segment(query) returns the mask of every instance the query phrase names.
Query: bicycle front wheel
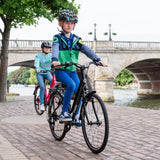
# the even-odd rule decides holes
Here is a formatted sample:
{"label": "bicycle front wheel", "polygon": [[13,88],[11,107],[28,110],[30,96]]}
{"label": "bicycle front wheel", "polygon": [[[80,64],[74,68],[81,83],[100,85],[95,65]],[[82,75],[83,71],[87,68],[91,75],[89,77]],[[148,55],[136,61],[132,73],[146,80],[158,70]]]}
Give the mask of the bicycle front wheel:
{"label": "bicycle front wheel", "polygon": [[40,105],[40,88],[38,85],[35,89],[34,94],[34,105],[36,112],[38,115],[41,115],[45,112],[43,111],[42,111],[39,109]]}
{"label": "bicycle front wheel", "polygon": [[90,150],[94,153],[99,153],[103,151],[107,143],[109,134],[109,123],[107,111],[103,101],[102,100],[97,94],[91,94],[86,104],[83,105],[82,112],[82,129],[85,141]]}
{"label": "bicycle front wheel", "polygon": [[59,92],[56,92],[51,96],[48,110],[48,115],[49,119],[48,120],[50,128],[52,134],[55,139],[60,141],[61,140],[65,137],[66,132],[65,131],[65,125],[64,123],[60,123],[59,121],[59,117],[61,113],[62,109],[62,106],[63,98]]}

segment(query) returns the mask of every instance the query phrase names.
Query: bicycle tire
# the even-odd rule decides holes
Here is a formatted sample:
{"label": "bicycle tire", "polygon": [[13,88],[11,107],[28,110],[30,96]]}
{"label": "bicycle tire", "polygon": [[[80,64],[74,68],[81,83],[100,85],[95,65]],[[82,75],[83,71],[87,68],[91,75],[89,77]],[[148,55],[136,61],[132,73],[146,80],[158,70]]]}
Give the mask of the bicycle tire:
{"label": "bicycle tire", "polygon": [[40,105],[40,88],[38,85],[35,89],[34,94],[34,105],[36,112],[38,115],[41,115],[45,112],[43,111],[42,111],[39,109]]}
{"label": "bicycle tire", "polygon": [[59,117],[61,113],[62,109],[63,98],[61,94],[58,92],[56,90],[52,95],[51,94],[50,101],[48,109],[48,118],[49,116],[48,120],[50,129],[53,136],[56,140],[60,141],[65,137],[66,133],[65,129],[65,125],[64,123],[60,123],[59,121]]}
{"label": "bicycle tire", "polygon": [[[90,150],[94,153],[98,153],[97,154],[101,152],[105,149],[108,139],[109,133],[109,123],[107,111],[104,103],[100,97],[96,94],[91,94],[88,99],[87,101],[88,102],[83,105],[81,114],[82,116],[82,130],[85,141]],[[97,115],[99,120],[99,121],[97,120],[95,112],[96,110]],[[87,118],[88,117],[90,123],[88,123]]]}

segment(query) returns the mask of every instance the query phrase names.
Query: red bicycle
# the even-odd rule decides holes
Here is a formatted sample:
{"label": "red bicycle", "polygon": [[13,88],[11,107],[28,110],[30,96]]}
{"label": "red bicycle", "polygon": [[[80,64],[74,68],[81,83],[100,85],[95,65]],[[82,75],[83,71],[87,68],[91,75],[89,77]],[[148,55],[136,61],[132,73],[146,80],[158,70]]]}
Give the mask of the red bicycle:
{"label": "red bicycle", "polygon": [[[53,91],[54,91],[54,87],[56,86],[56,80],[54,75],[52,71],[51,72],[53,78],[52,81],[50,85],[50,88],[47,88],[45,84],[45,87],[44,100],[45,111],[46,110],[48,105],[49,105],[50,100],[50,96]],[[33,94],[34,96],[34,103],[35,109],[38,115],[41,115],[45,112],[43,111],[42,111],[39,109],[40,105],[40,86],[39,84],[35,86],[35,89]],[[45,70],[41,71],[41,72],[45,73],[49,70]],[[44,78],[44,83],[45,83],[45,79]],[[49,91],[46,90],[49,89]]]}

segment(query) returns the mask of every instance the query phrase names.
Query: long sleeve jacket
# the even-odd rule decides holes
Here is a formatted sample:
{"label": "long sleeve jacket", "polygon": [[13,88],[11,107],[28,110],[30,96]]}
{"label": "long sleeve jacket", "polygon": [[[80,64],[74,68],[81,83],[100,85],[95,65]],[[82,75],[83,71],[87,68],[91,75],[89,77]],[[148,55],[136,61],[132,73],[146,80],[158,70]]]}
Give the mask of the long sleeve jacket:
{"label": "long sleeve jacket", "polygon": [[[93,60],[100,61],[100,59],[93,50],[92,50],[88,47],[82,42],[81,38],[73,34],[72,37],[72,44],[70,48],[67,43],[63,37],[63,33],[59,33],[61,34],[58,34],[53,37],[52,52],[52,61],[59,61],[61,63],[67,62],[68,61],[78,63],[79,52],[81,52],[83,53],[88,57]],[[69,71],[74,71],[76,70],[75,66],[71,66],[66,68],[62,67],[58,69],[61,69]]]}

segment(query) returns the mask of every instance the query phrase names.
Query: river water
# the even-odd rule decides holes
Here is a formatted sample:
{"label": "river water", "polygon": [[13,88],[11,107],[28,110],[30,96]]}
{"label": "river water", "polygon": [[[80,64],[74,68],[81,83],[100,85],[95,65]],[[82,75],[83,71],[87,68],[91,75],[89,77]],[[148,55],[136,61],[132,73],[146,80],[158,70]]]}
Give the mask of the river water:
{"label": "river water", "polygon": [[147,96],[137,95],[137,89],[133,88],[135,89],[114,89],[114,97],[115,99],[114,104],[126,106],[137,107],[142,108],[146,108],[151,109],[160,110],[160,95],[158,96]]}
{"label": "river water", "polygon": [[[114,96],[115,100],[113,104],[115,104],[121,106],[121,105],[124,106],[138,107],[143,108],[154,109],[159,110],[160,108],[160,96],[149,97],[143,96],[138,96],[137,93],[137,89],[133,88],[135,89],[114,89]],[[34,87],[35,86],[29,87],[20,86],[16,86],[14,87],[10,87],[9,90],[10,93],[19,93],[21,97],[22,96],[29,96],[33,95]]]}

